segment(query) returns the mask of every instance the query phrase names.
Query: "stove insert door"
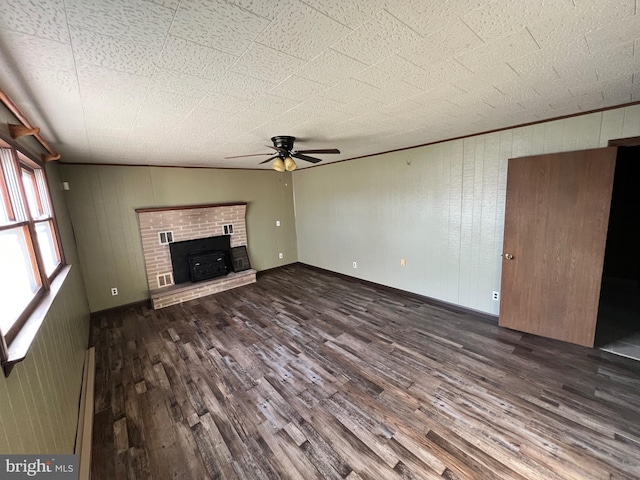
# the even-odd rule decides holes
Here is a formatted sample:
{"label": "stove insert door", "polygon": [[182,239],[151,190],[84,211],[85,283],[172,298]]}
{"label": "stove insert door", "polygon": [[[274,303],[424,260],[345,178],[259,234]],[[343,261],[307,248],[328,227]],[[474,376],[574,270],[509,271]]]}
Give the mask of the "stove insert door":
{"label": "stove insert door", "polygon": [[191,281],[195,282],[226,275],[227,271],[225,259],[225,252],[221,251],[213,251],[189,255],[187,258],[189,265],[189,272]]}

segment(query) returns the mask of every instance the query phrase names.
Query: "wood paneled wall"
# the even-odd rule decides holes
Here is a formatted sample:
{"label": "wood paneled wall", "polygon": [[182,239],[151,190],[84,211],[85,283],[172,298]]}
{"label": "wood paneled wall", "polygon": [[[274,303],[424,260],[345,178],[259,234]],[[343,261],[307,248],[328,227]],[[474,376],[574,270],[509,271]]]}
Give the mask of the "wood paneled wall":
{"label": "wood paneled wall", "polygon": [[78,413],[84,355],[88,340],[89,318],[86,300],[81,294],[84,290],[79,268],[74,267],[69,274],[34,343],[25,361],[16,365],[8,378],[0,377],[0,452],[22,454],[35,453],[73,453]]}
{"label": "wood paneled wall", "polygon": [[[609,139],[640,135],[640,105],[575,117],[423,147],[293,172],[299,261],[305,263],[489,313],[498,314],[499,302],[492,300],[492,292],[500,290],[501,263],[507,160],[512,157],[602,147],[606,146]],[[401,267],[400,258],[406,258],[406,267]],[[356,260],[357,270],[351,266]]]}
{"label": "wood paneled wall", "polygon": [[[149,294],[143,258],[142,247],[136,208],[243,202],[247,202],[246,222],[250,262],[254,269],[263,270],[297,261],[296,240],[291,175],[268,171],[225,170],[119,166],[96,166],[67,164],[62,166],[63,179],[69,182],[70,190],[65,193],[69,207],[91,311],[99,311],[147,299]],[[111,287],[118,287],[119,296],[112,296],[110,292]],[[276,220],[281,221],[281,227],[276,227]],[[282,260],[277,255],[281,252],[285,255]]]}
{"label": "wood paneled wall", "polygon": [[0,374],[0,452],[20,454],[37,453],[73,453],[78,413],[78,405],[81,387],[84,353],[87,347],[89,330],[89,312],[85,292],[65,203],[62,195],[58,164],[49,164],[46,169],[67,261],[73,266],[51,308],[25,361],[16,365],[8,379]]}

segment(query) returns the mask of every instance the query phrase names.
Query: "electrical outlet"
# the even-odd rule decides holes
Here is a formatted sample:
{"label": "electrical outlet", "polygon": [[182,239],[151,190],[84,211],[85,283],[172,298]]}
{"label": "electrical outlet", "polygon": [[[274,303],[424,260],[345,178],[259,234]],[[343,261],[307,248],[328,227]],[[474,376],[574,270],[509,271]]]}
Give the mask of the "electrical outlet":
{"label": "electrical outlet", "polygon": [[401,267],[405,267],[406,265],[406,259],[401,257],[400,262]]}
{"label": "electrical outlet", "polygon": [[281,223],[278,219],[276,222],[276,226],[279,227],[281,226]]}
{"label": "electrical outlet", "polygon": [[492,299],[495,301],[499,301],[499,292],[495,291],[493,291],[492,294]]}
{"label": "electrical outlet", "polygon": [[114,287],[115,288],[111,288],[111,292],[112,296],[114,296],[118,295],[118,289]]}
{"label": "electrical outlet", "polygon": [[353,264],[353,268],[356,269],[357,267],[357,262],[354,261]]}
{"label": "electrical outlet", "polygon": [[284,257],[283,253],[279,253],[279,259],[283,259]]}

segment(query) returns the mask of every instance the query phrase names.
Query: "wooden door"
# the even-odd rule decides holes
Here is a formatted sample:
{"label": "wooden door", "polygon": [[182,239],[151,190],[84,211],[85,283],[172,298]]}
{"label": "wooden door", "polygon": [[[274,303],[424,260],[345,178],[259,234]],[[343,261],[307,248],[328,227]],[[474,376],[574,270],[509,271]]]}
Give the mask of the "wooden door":
{"label": "wooden door", "polygon": [[510,159],[508,167],[499,326],[592,347],[594,341],[617,148],[606,148]]}

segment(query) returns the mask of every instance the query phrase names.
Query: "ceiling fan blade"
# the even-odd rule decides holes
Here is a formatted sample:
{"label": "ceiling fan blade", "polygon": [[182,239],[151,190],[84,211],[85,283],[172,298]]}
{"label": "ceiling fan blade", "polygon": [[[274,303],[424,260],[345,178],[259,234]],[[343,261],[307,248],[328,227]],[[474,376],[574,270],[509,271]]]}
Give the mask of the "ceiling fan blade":
{"label": "ceiling fan blade", "polygon": [[272,146],[266,145],[267,148],[270,148],[279,152],[283,153],[287,153],[287,150],[285,148]]}
{"label": "ceiling fan blade", "polygon": [[301,154],[298,152],[292,152],[291,155],[292,157],[312,163],[317,163],[323,161],[320,159],[316,158],[304,155],[305,154]]}
{"label": "ceiling fan blade", "polygon": [[263,153],[259,154],[254,154],[242,155],[236,156],[224,157],[224,159],[230,159],[247,157],[260,156],[268,155],[272,155],[272,153]]}
{"label": "ceiling fan blade", "polygon": [[308,153],[317,154],[341,154],[340,150],[336,149],[317,149],[313,150],[298,150],[294,152],[304,154]]}
{"label": "ceiling fan blade", "polygon": [[259,163],[259,164],[263,164],[268,162],[278,157],[280,155],[276,155],[271,157],[270,158]]}

